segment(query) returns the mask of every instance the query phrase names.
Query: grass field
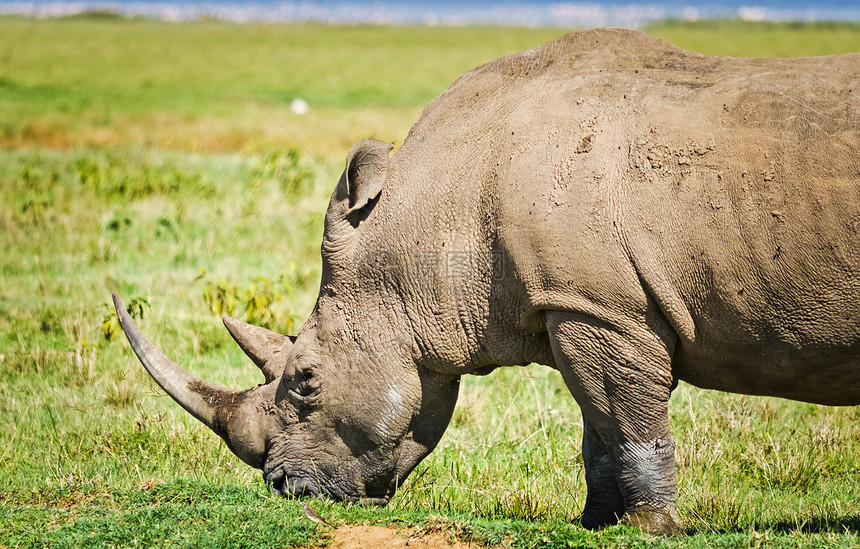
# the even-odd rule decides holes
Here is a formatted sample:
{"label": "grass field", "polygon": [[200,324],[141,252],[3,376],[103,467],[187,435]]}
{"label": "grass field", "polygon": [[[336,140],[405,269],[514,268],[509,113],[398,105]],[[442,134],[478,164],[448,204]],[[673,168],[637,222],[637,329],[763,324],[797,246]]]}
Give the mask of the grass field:
{"label": "grass field", "polygon": [[[90,17],[40,21],[0,17],[0,242],[5,253],[0,256],[0,547],[194,546],[280,547],[319,543],[321,530],[302,519],[298,503],[268,495],[259,474],[237,460],[217,437],[181,410],[151,382],[123,340],[107,302],[113,290],[137,304],[134,312],[143,329],[176,361],[208,380],[244,389],[263,380],[219,323],[225,312],[294,334],[313,306],[320,273],[319,250],[324,207],[351,143],[371,136],[400,143],[423,106],[464,71],[498,56],[536,46],[564,32],[560,29],[333,27],[306,25],[236,25],[210,21],[182,24]],[[620,528],[588,533],[574,523],[585,499],[578,410],[556,373],[534,365],[465,380],[452,424],[436,451],[422,463],[385,510],[319,502],[317,509],[333,522],[432,525],[485,544],[508,542],[517,547],[852,547],[860,543],[860,407],[838,408],[701,391],[682,384],[669,409],[678,447],[679,511],[688,535],[660,540]],[[778,25],[713,22],[669,23],[647,29],[675,44],[707,53],[792,56],[860,51],[860,25]],[[298,96],[310,104],[308,115],[291,114],[288,103]]]}

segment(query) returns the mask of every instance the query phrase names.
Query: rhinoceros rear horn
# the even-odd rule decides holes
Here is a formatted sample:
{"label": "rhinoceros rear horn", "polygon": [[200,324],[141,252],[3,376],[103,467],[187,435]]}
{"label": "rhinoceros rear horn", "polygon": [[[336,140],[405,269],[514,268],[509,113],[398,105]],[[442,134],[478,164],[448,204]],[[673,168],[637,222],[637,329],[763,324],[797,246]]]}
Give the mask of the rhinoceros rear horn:
{"label": "rhinoceros rear horn", "polygon": [[268,330],[264,328],[246,323],[226,315],[222,320],[228,331],[240,347],[261,370],[267,384],[281,376],[286,366],[286,361],[296,337],[282,335]]}
{"label": "rhinoceros rear horn", "polygon": [[255,467],[262,468],[270,418],[258,411],[264,408],[262,401],[273,397],[273,385],[266,385],[242,391],[237,391],[197,378],[167,358],[138,328],[124,307],[118,295],[114,293],[113,300],[120,324],[132,348],[145,369],[161,388],[183,408],[225,440],[228,446],[240,459]]}

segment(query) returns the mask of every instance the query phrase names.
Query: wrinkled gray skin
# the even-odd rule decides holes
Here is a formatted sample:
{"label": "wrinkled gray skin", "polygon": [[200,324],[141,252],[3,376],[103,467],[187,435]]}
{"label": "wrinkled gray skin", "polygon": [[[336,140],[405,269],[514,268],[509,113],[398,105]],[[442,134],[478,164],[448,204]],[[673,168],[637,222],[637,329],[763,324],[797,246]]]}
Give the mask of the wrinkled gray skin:
{"label": "wrinkled gray skin", "polygon": [[674,445],[667,418],[667,402],[679,379],[704,388],[835,405],[860,404],[860,54],[804,59],[741,59],[706,56],[679,50],[639,32],[603,29],[567,35],[534,50],[497,60],[467,73],[428,106],[397,153],[389,158],[391,145],[365,140],[354,145],[327,210],[322,247],[323,273],[318,303],[295,340],[225,318],[231,333],[265,373],[267,384],[245,391],[233,391],[198,380],[165,358],[135,327],[117,299],[122,325],[147,370],[173,398],[217,433],[278,492],[383,504],[442,436],[456,402],[460,375],[487,373],[500,366],[539,363],[558,369],[583,412],[587,499],[581,522],[591,528],[623,521],[653,532],[676,533]]}

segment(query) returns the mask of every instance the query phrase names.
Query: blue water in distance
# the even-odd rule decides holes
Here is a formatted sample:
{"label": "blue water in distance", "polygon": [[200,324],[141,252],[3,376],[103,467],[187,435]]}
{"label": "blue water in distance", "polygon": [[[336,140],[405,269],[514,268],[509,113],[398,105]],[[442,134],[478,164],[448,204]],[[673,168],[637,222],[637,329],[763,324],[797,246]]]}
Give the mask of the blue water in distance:
{"label": "blue water in distance", "polygon": [[484,0],[398,1],[389,0],[305,1],[289,2],[266,0],[245,2],[237,0],[190,0],[166,1],[150,0],[9,2],[0,0],[0,14],[20,14],[40,17],[63,16],[94,10],[110,11],[129,16],[143,16],[172,21],[214,18],[237,22],[299,22],[452,25],[484,24],[530,26],[587,27],[611,25],[615,26],[638,27],[653,21],[668,18],[688,19],[730,18],[759,21],[860,21],[860,0],[696,0],[591,0],[569,1]]}

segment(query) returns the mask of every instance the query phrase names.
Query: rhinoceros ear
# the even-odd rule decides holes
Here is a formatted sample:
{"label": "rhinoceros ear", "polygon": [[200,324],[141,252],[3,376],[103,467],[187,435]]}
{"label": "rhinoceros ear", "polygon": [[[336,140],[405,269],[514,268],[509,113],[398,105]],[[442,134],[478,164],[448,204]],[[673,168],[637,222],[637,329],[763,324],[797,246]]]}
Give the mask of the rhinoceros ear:
{"label": "rhinoceros ear", "polygon": [[344,203],[347,215],[363,208],[372,200],[378,196],[386,179],[388,168],[389,154],[394,145],[374,140],[367,139],[357,142],[351,149],[346,160],[346,168],[336,188],[335,196],[338,201]]}

